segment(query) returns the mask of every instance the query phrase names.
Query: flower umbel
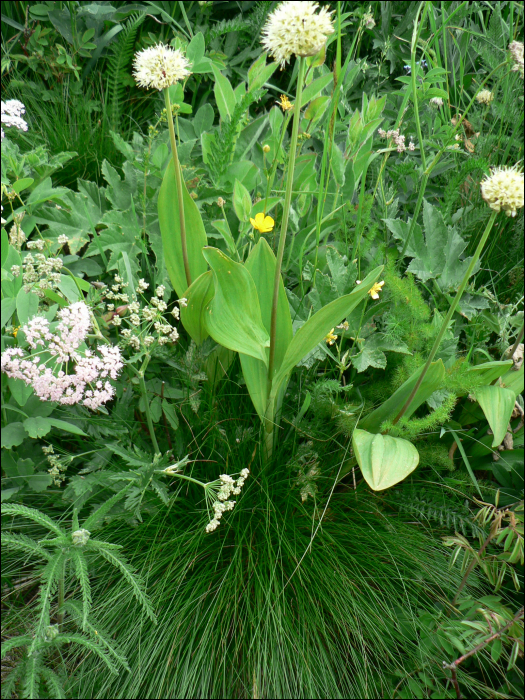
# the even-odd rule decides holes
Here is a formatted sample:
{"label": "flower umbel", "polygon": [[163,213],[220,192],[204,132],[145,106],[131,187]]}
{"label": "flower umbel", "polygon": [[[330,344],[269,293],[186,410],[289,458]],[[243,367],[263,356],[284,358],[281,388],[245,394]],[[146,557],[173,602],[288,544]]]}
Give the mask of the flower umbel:
{"label": "flower umbel", "polygon": [[518,209],[524,208],[524,174],[518,170],[517,166],[509,167],[504,167],[493,168],[491,175],[481,182],[481,191],[483,199],[488,203],[489,207],[495,211],[499,212],[503,210],[507,216],[515,217]]}
{"label": "flower umbel", "polygon": [[184,79],[191,74],[188,61],[179,49],[176,50],[162,44],[157,44],[156,46],[147,48],[135,54],[133,75],[138,85],[144,88],[153,88],[159,91]]}
{"label": "flower umbel", "polygon": [[221,475],[217,481],[207,484],[205,487],[213,492],[215,499],[212,504],[213,513],[213,517],[207,525],[205,529],[207,533],[214,531],[219,525],[223,514],[233,509],[237,501],[228,500],[231,495],[239,495],[249,474],[249,469],[245,468],[240,472],[238,480],[226,474]]}
{"label": "flower umbel", "polygon": [[303,0],[282,2],[273,13],[271,13],[263,30],[263,46],[283,68],[293,54],[303,57],[315,55],[322,49],[326,42],[328,35],[332,34],[334,30],[331,19],[332,12],[323,6],[316,15],[319,5],[314,2]]}
{"label": "flower umbel", "polygon": [[379,294],[382,290],[382,288],[385,283],[384,281],[380,281],[382,282],[375,283],[372,287],[368,292],[370,295],[373,300],[379,299]]}
{"label": "flower umbel", "polygon": [[524,45],[522,42],[514,41],[508,47],[510,51],[514,64],[512,70],[520,73],[522,79],[524,75]]}
{"label": "flower umbel", "polygon": [[258,213],[254,218],[250,218],[250,222],[255,229],[262,233],[268,233],[273,229],[275,224],[274,220],[270,216],[266,216],[262,213]]}

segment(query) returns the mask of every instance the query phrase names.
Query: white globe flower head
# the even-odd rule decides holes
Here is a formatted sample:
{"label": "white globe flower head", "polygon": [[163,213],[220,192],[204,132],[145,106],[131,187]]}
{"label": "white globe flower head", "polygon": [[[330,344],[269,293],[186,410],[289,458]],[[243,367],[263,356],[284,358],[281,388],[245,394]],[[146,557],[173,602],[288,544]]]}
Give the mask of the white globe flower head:
{"label": "white globe flower head", "polygon": [[188,61],[181,51],[161,44],[147,48],[135,54],[133,75],[139,87],[148,88],[154,88],[160,91],[184,79],[191,74]]}
{"label": "white globe flower head", "polygon": [[517,166],[512,167],[498,167],[493,169],[491,175],[481,182],[481,191],[483,199],[489,204],[490,208],[497,212],[504,211],[507,216],[515,217],[519,209],[523,208],[524,204],[524,174],[518,170]]}
{"label": "white globe flower head", "polygon": [[262,42],[264,47],[275,60],[280,63],[283,68],[293,54],[302,57],[312,56],[318,53],[324,46],[328,36],[334,32],[331,16],[333,12],[324,7],[320,9],[318,14],[315,13],[319,6],[316,2],[304,0],[295,1],[291,0],[281,3],[269,17],[264,29]]}
{"label": "white globe flower head", "polygon": [[481,104],[490,105],[494,98],[494,93],[487,89],[483,89],[476,96],[477,102]]}

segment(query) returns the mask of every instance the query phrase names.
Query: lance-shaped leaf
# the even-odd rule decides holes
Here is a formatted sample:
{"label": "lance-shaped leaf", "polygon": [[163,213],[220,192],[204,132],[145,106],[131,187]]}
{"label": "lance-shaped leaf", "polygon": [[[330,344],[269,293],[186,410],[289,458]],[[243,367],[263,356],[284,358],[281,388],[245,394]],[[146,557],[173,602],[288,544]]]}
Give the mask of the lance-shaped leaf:
{"label": "lance-shaped leaf", "polygon": [[493,433],[493,439],[492,448],[501,444],[506,434],[509,423],[515,404],[515,393],[511,390],[494,385],[480,387],[475,391],[475,396],[483,411]]}
{"label": "lance-shaped leaf", "polygon": [[184,327],[194,341],[199,345],[209,336],[204,323],[204,313],[207,305],[212,299],[214,294],[213,279],[212,272],[208,271],[199,276],[192,284],[185,293],[185,297],[187,300],[187,307],[181,306],[180,311],[181,321]]}
{"label": "lance-shaped leaf", "polygon": [[[246,269],[250,272],[256,287],[260,305],[262,321],[266,331],[270,334],[272,301],[276,262],[275,255],[265,239],[261,238],[257,244],[252,250],[245,264]],[[268,414],[267,374],[268,370],[265,364],[259,360],[241,353],[240,358],[247,387],[255,407],[262,420]],[[277,312],[275,361],[274,371],[278,370],[293,336],[292,322],[288,302],[283,283],[281,278],[279,289]]]}
{"label": "lance-shaped leaf", "polygon": [[[179,297],[183,297],[188,287],[183,261],[178,198],[173,160],[171,159],[164,175],[158,198],[158,212],[166,267],[171,281]],[[207,267],[202,252],[202,248],[207,245],[207,238],[201,215],[195,203],[191,198],[183,180],[182,182],[188,259],[191,277],[193,281],[206,271]]]}
{"label": "lance-shaped leaf", "polygon": [[382,272],[384,266],[380,266],[372,271],[354,291],[326,305],[317,312],[298,330],[290,343],[282,361],[280,369],[274,376],[272,388],[272,394],[276,393],[289,374],[299,361],[315,348],[327,335],[331,330],[353,311],[353,310],[365,297]]}
{"label": "lance-shaped leaf", "polygon": [[[362,428],[372,432],[377,432],[383,422],[392,419],[398,414],[410,395],[423,369],[423,367],[417,369],[402,386],[397,389],[392,396],[379,407],[360,422]],[[442,387],[445,376],[445,368],[441,359],[431,364],[404,417],[409,418],[420,405],[425,401],[438,389]]]}
{"label": "lance-shaped leaf", "polygon": [[215,341],[232,350],[260,359],[266,365],[268,361],[266,349],[270,342],[269,336],[263,325],[257,292],[254,282],[249,272],[242,264],[236,263],[219,250],[211,247],[205,247],[202,253],[212,269],[215,295],[205,308],[205,327]]}
{"label": "lance-shaped leaf", "polygon": [[391,487],[406,478],[417,466],[419,462],[419,454],[413,444],[406,440],[379,434],[372,434],[360,429],[355,429],[352,438],[353,449],[360,468],[367,483],[373,490],[378,491]]}
{"label": "lance-shaped leaf", "polygon": [[484,385],[490,384],[508,371],[513,364],[513,360],[507,360],[503,361],[492,361],[469,367],[468,372],[481,379]]}

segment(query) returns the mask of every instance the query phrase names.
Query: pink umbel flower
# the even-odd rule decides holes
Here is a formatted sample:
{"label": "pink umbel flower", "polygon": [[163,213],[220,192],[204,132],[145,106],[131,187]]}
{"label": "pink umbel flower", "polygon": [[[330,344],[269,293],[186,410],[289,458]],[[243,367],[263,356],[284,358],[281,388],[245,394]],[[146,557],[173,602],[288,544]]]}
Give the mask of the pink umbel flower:
{"label": "pink umbel flower", "polygon": [[[31,349],[35,351],[33,355],[27,355],[22,348],[8,348],[1,356],[1,370],[11,377],[20,379],[32,387],[35,393],[41,400],[56,402],[66,406],[80,403],[94,410],[113,398],[115,391],[108,379],[117,379],[123,366],[119,348],[111,345],[101,345],[96,347],[95,352],[83,346],[91,329],[90,310],[84,302],[77,302],[62,309],[58,312],[59,322],[53,332],[46,318],[39,316],[32,319],[20,329],[24,334]],[[42,357],[41,353],[46,353],[46,358]]]}

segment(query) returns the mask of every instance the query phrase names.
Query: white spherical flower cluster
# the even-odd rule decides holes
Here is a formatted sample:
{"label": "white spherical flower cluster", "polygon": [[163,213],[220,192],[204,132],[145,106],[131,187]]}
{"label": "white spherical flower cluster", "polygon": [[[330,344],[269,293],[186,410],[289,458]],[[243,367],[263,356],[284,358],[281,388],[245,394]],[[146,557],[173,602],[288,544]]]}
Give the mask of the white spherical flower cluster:
{"label": "white spherical flower cluster", "polygon": [[520,73],[522,79],[524,75],[524,46],[523,42],[513,41],[508,47],[510,51],[514,64],[512,70]]}
{"label": "white spherical flower cluster", "polygon": [[14,127],[19,130],[24,131],[28,130],[27,122],[20,116],[25,113],[25,107],[22,102],[12,99],[14,100],[1,101],[1,121],[2,125],[1,134],[1,140],[3,140],[5,135],[3,127]]}
{"label": "white spherical flower cluster", "polygon": [[304,0],[282,2],[270,16],[263,30],[263,46],[283,68],[293,54],[303,57],[316,55],[326,43],[327,36],[334,32],[331,15],[333,13],[323,6],[317,15],[318,3]]}
{"label": "white spherical flower cluster", "polygon": [[430,99],[429,104],[433,107],[437,109],[443,107],[444,103],[443,99],[440,97],[434,97]]}
{"label": "white spherical flower cluster", "polygon": [[524,174],[518,170],[517,166],[512,167],[498,167],[493,169],[490,176],[481,182],[481,192],[484,200],[489,204],[490,208],[498,212],[503,210],[507,216],[516,216],[518,210],[524,207]]}
{"label": "white spherical flower cluster", "polygon": [[244,484],[249,474],[249,469],[246,468],[241,471],[238,479],[236,480],[229,475],[225,474],[221,475],[217,483],[219,487],[216,493],[217,500],[212,504],[214,515],[210,522],[207,524],[205,529],[207,533],[213,532],[219,525],[221,517],[225,512],[233,510],[236,501],[228,500],[231,495],[239,495]]}
{"label": "white spherical flower cluster", "polygon": [[147,48],[135,54],[133,75],[138,85],[144,88],[153,88],[160,91],[184,79],[191,74],[188,61],[181,51],[161,44]]}
{"label": "white spherical flower cluster", "polygon": [[479,92],[476,96],[477,103],[488,105],[494,100],[494,93],[489,90],[485,89]]}

